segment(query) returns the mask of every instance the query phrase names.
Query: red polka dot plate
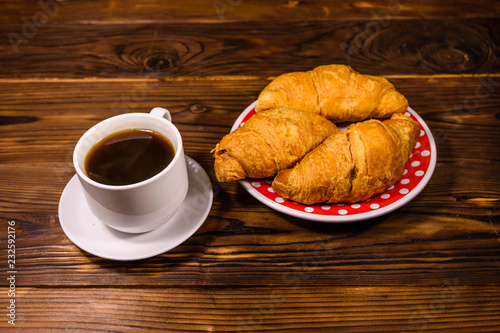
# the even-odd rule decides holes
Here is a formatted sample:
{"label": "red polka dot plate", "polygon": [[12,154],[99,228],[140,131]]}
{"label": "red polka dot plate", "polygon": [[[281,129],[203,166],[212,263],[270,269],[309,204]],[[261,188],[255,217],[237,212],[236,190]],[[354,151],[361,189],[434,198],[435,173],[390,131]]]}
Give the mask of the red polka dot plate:
{"label": "red polka dot plate", "polygon": [[[405,113],[419,123],[421,128],[420,137],[411,156],[405,165],[405,173],[399,181],[382,193],[366,201],[353,204],[323,204],[305,205],[284,199],[271,189],[272,178],[260,179],[254,179],[248,178],[240,181],[241,185],[254,197],[261,202],[271,208],[288,215],[308,220],[331,223],[354,222],[378,217],[398,209],[412,200],[423,190],[431,178],[435,168],[437,157],[435,142],[430,130],[423,120],[410,106]],[[246,121],[256,113],[255,109],[256,101],[243,111],[235,122],[231,130],[232,131],[243,125]],[[345,128],[339,124],[339,129]]]}

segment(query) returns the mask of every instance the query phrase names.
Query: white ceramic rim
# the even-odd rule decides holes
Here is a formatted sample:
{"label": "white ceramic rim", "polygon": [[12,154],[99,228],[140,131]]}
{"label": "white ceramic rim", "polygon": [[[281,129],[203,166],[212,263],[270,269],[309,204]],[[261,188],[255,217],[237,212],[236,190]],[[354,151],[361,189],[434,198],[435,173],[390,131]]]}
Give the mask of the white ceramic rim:
{"label": "white ceramic rim", "polygon": [[[96,124],[89,129],[81,136],[74,149],[73,154],[73,164],[77,174],[84,181],[95,187],[107,190],[123,191],[149,184],[159,178],[171,169],[177,162],[180,158],[184,158],[183,144],[181,135],[179,131],[173,123],[162,117],[148,113],[125,113],[108,118]],[[78,162],[78,154],[77,154],[84,142],[84,138],[90,135],[104,126],[114,121],[118,118],[129,118],[131,117],[141,117],[148,120],[153,116],[155,120],[163,122],[166,126],[170,126],[176,136],[177,144],[175,148],[175,153],[174,157],[167,167],[165,168],[157,174],[143,181],[136,183],[125,185],[108,185],[97,182],[89,178]],[[139,128],[137,127],[129,127],[132,128]],[[142,129],[149,129],[140,127]]]}
{"label": "white ceramic rim", "polygon": [[[428,169],[416,187],[399,200],[395,202],[376,210],[357,214],[353,214],[341,216],[333,216],[321,215],[293,209],[282,205],[274,201],[269,199],[259,192],[245,179],[238,182],[256,199],[267,206],[282,213],[299,218],[312,221],[330,223],[343,223],[360,221],[375,218],[391,212],[405,205],[416,197],[426,186],[430,180],[433,174],[437,160],[437,152],[434,138],[429,128],[422,118],[410,107],[406,110],[417,119],[428,137],[431,149],[430,161]],[[243,111],[232,126],[231,131],[235,130],[239,127],[241,122],[254,108],[257,102],[256,100]]]}

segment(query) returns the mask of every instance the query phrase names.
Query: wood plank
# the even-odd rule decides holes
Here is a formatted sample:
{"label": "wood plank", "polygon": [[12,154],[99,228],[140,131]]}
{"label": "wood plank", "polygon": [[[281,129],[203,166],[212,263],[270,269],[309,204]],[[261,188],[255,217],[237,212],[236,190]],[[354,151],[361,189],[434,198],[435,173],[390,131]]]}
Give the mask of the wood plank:
{"label": "wood plank", "polygon": [[285,23],[272,21],[259,23],[250,22],[226,23],[164,23],[152,25],[132,23],[125,25],[102,24],[82,25],[69,23],[60,25],[48,25],[31,34],[23,34],[19,27],[7,24],[0,27],[0,35],[13,37],[0,39],[0,78],[162,78],[207,77],[225,75],[269,77],[292,71],[305,71],[320,65],[336,63],[348,64],[358,71],[367,74],[385,75],[406,74],[429,74],[498,73],[500,69],[500,60],[497,49],[500,44],[500,25],[496,19],[446,20],[394,20],[382,23],[361,21],[312,21]]}
{"label": "wood plank", "polygon": [[[271,292],[266,288],[132,288],[128,289],[112,288],[16,288],[16,328],[22,328],[23,332],[42,332],[56,329],[133,332],[145,332],[151,329],[173,332],[200,331],[207,332],[267,332],[271,331],[318,332],[330,331],[349,332],[438,332],[442,331],[465,332],[492,332],[500,330],[500,292],[496,286],[486,287],[463,286],[453,280],[445,281],[440,286],[423,288],[410,286],[388,287],[274,287]],[[1,320],[0,328],[12,327],[5,320]],[[2,303],[6,305],[6,296],[1,295]]]}
{"label": "wood plank", "polygon": [[100,24],[104,23],[121,24],[144,22],[154,24],[168,22],[178,23],[191,22],[239,22],[243,21],[262,22],[276,21],[285,22],[303,21],[306,16],[309,21],[324,21],[354,19],[367,20],[405,18],[494,18],[500,16],[500,10],[496,1],[482,1],[478,4],[463,0],[445,0],[437,2],[430,0],[418,0],[407,2],[396,0],[376,0],[368,2],[352,0],[345,1],[337,0],[329,1],[311,0],[307,1],[291,0],[278,2],[261,0],[248,1],[238,0],[191,0],[180,3],[175,1],[158,1],[146,0],[139,2],[127,0],[118,2],[108,0],[96,2],[89,2],[62,0],[44,0],[34,3],[26,0],[14,1],[0,1],[1,12],[0,22],[18,22],[21,26],[25,17],[27,21],[54,24],[73,22],[88,24]]}
{"label": "wood plank", "polygon": [[[498,270],[499,255],[497,215],[483,220],[456,215],[432,217],[427,214],[414,213],[408,208],[364,223],[348,224],[319,224],[284,216],[254,203],[246,205],[239,201],[240,195],[223,202],[218,198],[202,227],[188,240],[170,251],[149,259],[132,262],[119,262],[98,258],[78,249],[63,233],[55,214],[2,213],[1,220],[16,220],[16,267],[21,286],[133,286],[140,280],[142,286],[257,286],[274,285],[297,286],[325,286],[332,285],[345,286],[368,285],[372,286],[433,285],[440,281],[457,279],[463,285],[500,285]],[[1,258],[7,261],[3,253]]]}

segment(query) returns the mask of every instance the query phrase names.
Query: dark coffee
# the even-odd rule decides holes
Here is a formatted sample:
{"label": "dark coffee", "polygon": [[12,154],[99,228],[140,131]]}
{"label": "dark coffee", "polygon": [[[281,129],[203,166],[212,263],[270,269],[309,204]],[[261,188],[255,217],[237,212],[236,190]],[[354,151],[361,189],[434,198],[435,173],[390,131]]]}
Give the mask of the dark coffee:
{"label": "dark coffee", "polygon": [[175,153],[174,147],[170,141],[162,135],[154,131],[142,129],[127,129],[112,134],[98,141],[89,151],[85,160],[85,170],[88,177],[97,182],[108,185],[125,185],[137,183],[145,180],[159,173],[171,162],[174,157]]}

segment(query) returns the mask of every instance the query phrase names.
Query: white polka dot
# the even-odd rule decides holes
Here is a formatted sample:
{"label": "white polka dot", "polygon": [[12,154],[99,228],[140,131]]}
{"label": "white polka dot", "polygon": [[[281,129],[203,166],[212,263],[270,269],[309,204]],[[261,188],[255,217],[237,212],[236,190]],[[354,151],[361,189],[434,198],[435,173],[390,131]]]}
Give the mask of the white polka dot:
{"label": "white polka dot", "polygon": [[403,188],[398,192],[401,194],[405,194],[409,193],[409,190],[407,188]]}
{"label": "white polka dot", "polygon": [[420,170],[419,170],[415,172],[415,175],[420,177],[424,175],[426,173],[424,171]]}
{"label": "white polka dot", "polygon": [[430,151],[429,150],[425,150],[421,152],[421,155],[425,157],[430,155]]}
{"label": "white polka dot", "polygon": [[285,201],[282,197],[278,197],[274,200],[279,203],[283,203]]}
{"label": "white polka dot", "polygon": [[415,146],[415,148],[419,148],[421,145],[420,141],[419,143],[418,141]]}
{"label": "white polka dot", "polygon": [[323,205],[320,207],[324,210],[330,210],[331,208],[331,206],[327,205]]}
{"label": "white polka dot", "polygon": [[406,175],[408,171],[409,170],[405,169],[403,175]]}
{"label": "white polka dot", "polygon": [[270,185],[271,185],[273,180],[271,179],[266,179],[265,182]]}
{"label": "white polka dot", "polygon": [[389,187],[388,186],[387,190],[391,190],[394,189],[394,185],[393,185]]}
{"label": "white polka dot", "polygon": [[267,190],[271,193],[275,193],[275,191],[271,188],[273,187],[268,187],[268,189]]}
{"label": "white polka dot", "polygon": [[349,212],[348,211],[344,209],[340,209],[339,211],[338,209],[338,213],[341,215],[345,215]]}
{"label": "white polka dot", "polygon": [[409,117],[411,116],[410,112],[406,111],[408,112],[405,112],[405,115]]}
{"label": "white polka dot", "polygon": [[261,186],[260,182],[252,182],[251,185],[256,188],[259,188]]}
{"label": "white polka dot", "polygon": [[405,185],[409,183],[411,181],[408,179],[402,179],[400,182],[400,183]]}
{"label": "white polka dot", "polygon": [[416,167],[420,165],[420,162],[418,161],[413,161],[411,164],[412,167]]}
{"label": "white polka dot", "polygon": [[361,207],[361,205],[359,204],[352,204],[351,207],[355,209],[357,209]]}
{"label": "white polka dot", "polygon": [[381,197],[382,199],[386,199],[390,198],[390,195],[388,194],[382,194]]}
{"label": "white polka dot", "polygon": [[346,205],[342,203],[337,203],[337,207],[338,205],[340,207]]}
{"label": "white polka dot", "polygon": [[411,159],[413,157],[413,153],[411,153],[408,159]]}
{"label": "white polka dot", "polygon": [[241,128],[245,123],[246,122],[242,122],[240,125]]}
{"label": "white polka dot", "polygon": [[381,206],[378,204],[371,204],[370,207],[372,209],[377,209]]}
{"label": "white polka dot", "polygon": [[304,210],[307,212],[311,213],[314,212],[314,208],[310,207],[306,207]]}
{"label": "white polka dot", "polygon": [[420,136],[424,136],[425,135],[425,131],[423,130],[420,131]]}

